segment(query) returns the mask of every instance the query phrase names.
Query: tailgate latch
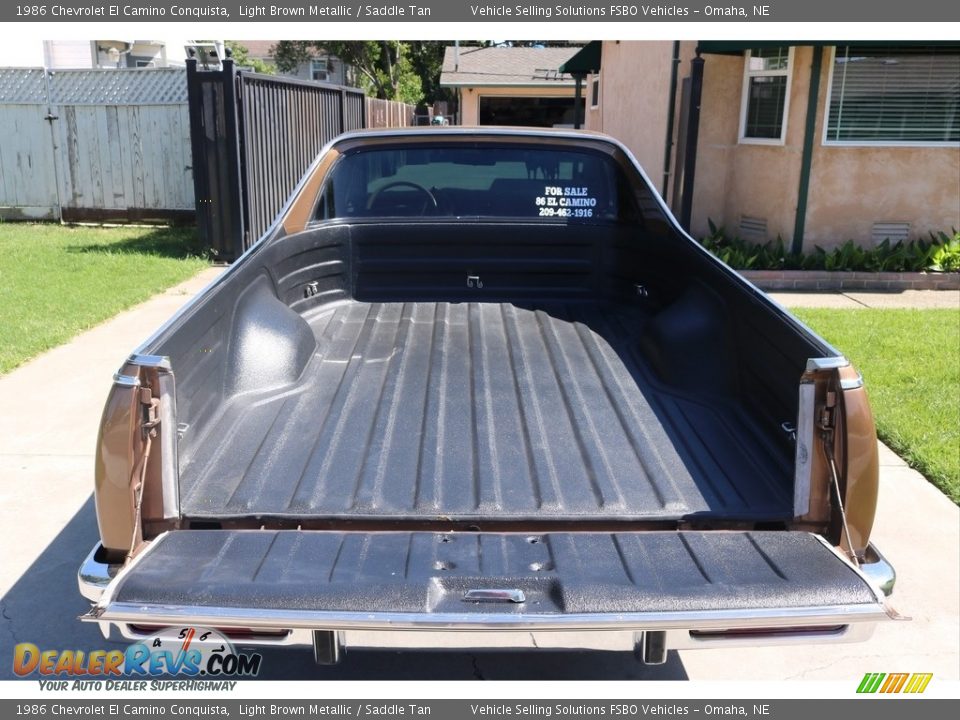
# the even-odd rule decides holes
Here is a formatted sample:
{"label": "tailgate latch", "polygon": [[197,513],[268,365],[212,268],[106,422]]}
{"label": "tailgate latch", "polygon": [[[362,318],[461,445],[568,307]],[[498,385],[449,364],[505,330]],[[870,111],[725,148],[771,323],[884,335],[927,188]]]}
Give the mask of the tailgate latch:
{"label": "tailgate latch", "polygon": [[524,603],[526,599],[523,591],[519,589],[472,589],[465,592],[463,599],[466,602],[501,602]]}

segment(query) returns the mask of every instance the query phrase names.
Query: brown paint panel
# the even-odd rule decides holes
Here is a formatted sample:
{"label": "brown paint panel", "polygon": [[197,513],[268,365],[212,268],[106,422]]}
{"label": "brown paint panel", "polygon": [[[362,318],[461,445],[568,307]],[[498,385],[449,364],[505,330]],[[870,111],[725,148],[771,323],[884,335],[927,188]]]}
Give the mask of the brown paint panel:
{"label": "brown paint panel", "polygon": [[336,149],[331,149],[317,166],[295,199],[282,221],[282,226],[288,235],[302,231],[310,220],[319,195],[320,189],[327,174],[340,154]]}
{"label": "brown paint panel", "polygon": [[132,429],[138,416],[137,388],[114,385],[108,396],[101,422],[95,464],[95,495],[96,509],[102,544],[110,554],[121,557],[129,548],[134,526],[131,481],[131,469],[134,465],[135,451]]}
{"label": "brown paint panel", "polygon": [[[879,464],[876,431],[873,417],[865,389],[862,387],[843,391],[842,397],[845,425],[845,475],[846,479],[845,506],[853,550],[859,554],[865,549],[869,540],[875,517],[879,486]],[[852,366],[839,369],[840,380],[855,380],[860,376]]]}
{"label": "brown paint panel", "polygon": [[[138,377],[141,383],[140,387],[128,387],[115,384],[109,393],[102,417],[95,462],[95,494],[97,517],[103,546],[112,557],[119,561],[129,551],[133,536],[136,504],[135,490],[139,480],[140,460],[145,448],[144,436],[141,430],[143,407],[140,400],[140,391],[148,388],[154,397],[160,397],[158,370],[127,364],[121,370],[122,374]],[[141,514],[143,525],[163,523],[162,457],[162,424],[157,429],[157,436],[153,439],[145,477]]]}

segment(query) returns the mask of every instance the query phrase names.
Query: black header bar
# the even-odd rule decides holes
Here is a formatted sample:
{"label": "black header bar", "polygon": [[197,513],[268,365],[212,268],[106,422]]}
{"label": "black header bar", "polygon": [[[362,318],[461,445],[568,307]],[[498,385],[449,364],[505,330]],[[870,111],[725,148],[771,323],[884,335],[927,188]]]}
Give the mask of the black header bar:
{"label": "black header bar", "polygon": [[472,0],[418,0],[414,2],[374,2],[306,0],[273,0],[266,2],[243,0],[215,0],[208,2],[194,0],[133,2],[89,0],[33,1],[5,4],[0,7],[0,21],[9,22],[236,22],[472,22],[545,22],[568,23],[597,22],[810,22],[825,23],[848,22],[931,22],[944,23],[960,21],[960,4],[933,0],[845,0],[841,3],[834,0],[759,0],[755,2],[709,3],[702,0],[687,0],[679,2],[618,2],[614,0],[567,0],[560,2],[541,0],[522,0],[515,2]]}

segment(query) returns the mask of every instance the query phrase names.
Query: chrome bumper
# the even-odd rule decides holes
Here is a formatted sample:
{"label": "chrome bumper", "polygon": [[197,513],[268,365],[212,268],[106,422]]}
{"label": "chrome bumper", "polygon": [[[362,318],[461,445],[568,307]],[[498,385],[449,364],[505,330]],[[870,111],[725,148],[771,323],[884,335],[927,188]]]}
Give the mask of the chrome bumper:
{"label": "chrome bumper", "polygon": [[95,605],[100,599],[103,593],[119,570],[121,566],[117,564],[108,564],[100,559],[104,553],[102,545],[97,543],[86,557],[78,571],[77,578],[80,595]]}
{"label": "chrome bumper", "polygon": [[893,567],[871,542],[864,553],[864,557],[860,564],[860,570],[871,581],[888,597],[892,594],[896,580],[896,573]]}

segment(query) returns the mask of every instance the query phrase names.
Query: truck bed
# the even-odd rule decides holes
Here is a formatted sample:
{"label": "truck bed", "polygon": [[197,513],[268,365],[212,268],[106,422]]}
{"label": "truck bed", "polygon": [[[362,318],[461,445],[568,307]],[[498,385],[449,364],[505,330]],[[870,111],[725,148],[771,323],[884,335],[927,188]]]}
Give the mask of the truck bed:
{"label": "truck bed", "polygon": [[638,338],[646,319],[641,308],[625,303],[587,302],[524,304],[342,301],[307,316],[318,346],[295,385],[236,396],[219,409],[180,475],[183,516],[196,519],[254,517],[406,521],[509,520],[515,521],[724,519],[777,520],[792,517],[791,466],[770,449],[756,423],[730,399],[662,385],[640,354]]}

